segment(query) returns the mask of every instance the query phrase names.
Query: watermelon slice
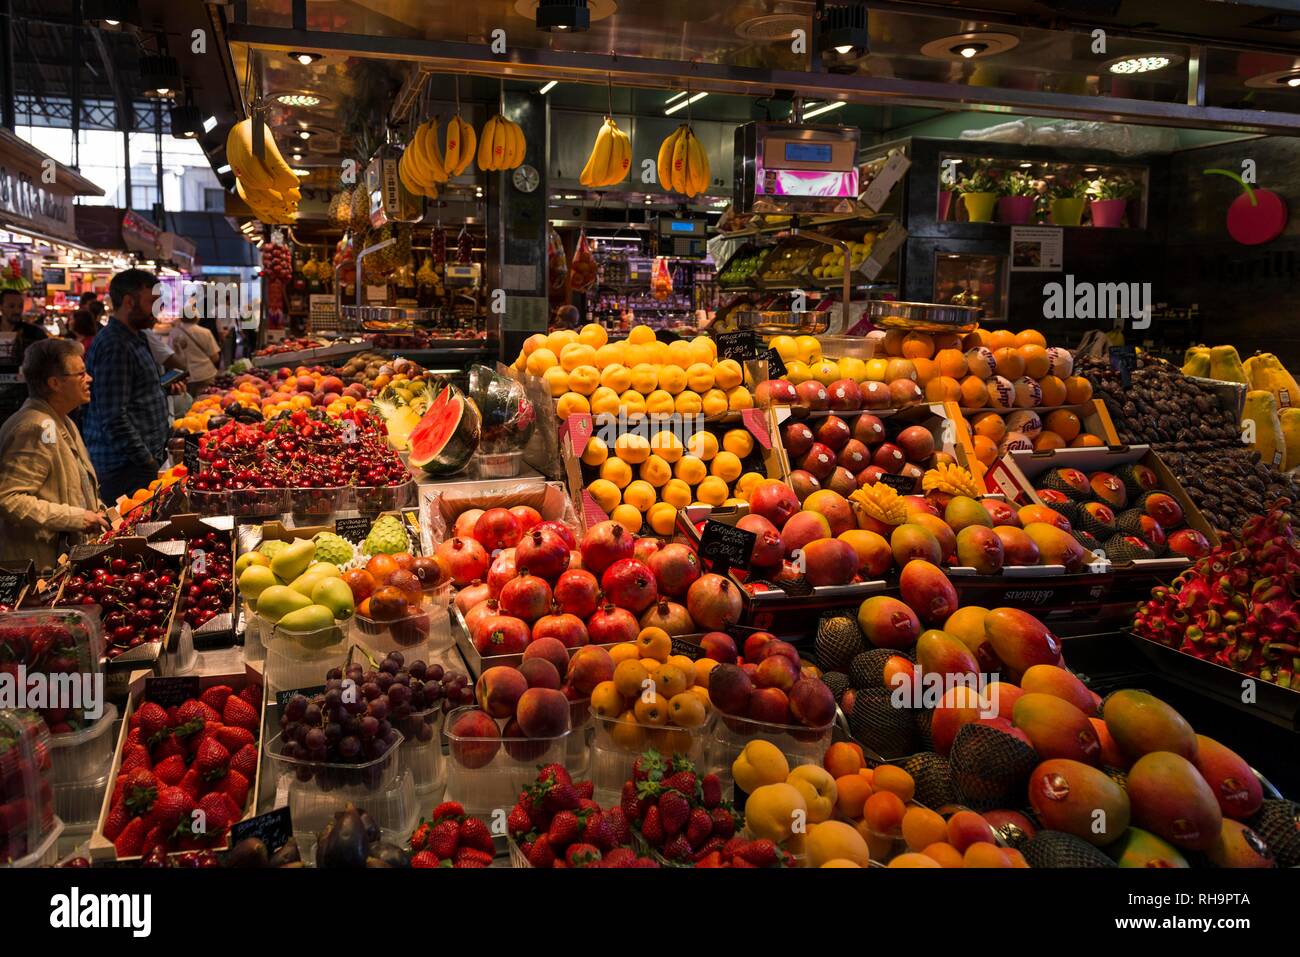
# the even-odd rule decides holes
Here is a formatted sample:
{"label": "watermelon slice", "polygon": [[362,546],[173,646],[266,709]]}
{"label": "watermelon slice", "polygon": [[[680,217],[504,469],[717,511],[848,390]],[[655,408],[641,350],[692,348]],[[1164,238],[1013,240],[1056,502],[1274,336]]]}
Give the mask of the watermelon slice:
{"label": "watermelon slice", "polygon": [[447,385],[436,397],[409,437],[410,454],[409,462],[412,467],[419,468],[429,475],[438,477],[452,475],[465,467],[478,447],[480,435],[481,417],[477,407],[456,388]]}

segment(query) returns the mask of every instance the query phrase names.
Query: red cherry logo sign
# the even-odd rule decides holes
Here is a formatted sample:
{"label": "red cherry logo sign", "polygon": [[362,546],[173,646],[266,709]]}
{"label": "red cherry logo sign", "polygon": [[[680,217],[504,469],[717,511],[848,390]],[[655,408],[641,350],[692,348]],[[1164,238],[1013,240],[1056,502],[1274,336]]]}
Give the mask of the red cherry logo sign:
{"label": "red cherry logo sign", "polygon": [[1282,198],[1270,190],[1250,187],[1238,173],[1222,169],[1205,169],[1204,174],[1223,175],[1235,180],[1243,189],[1243,193],[1236,198],[1229,208],[1227,216],[1227,228],[1231,238],[1244,245],[1260,245],[1276,239],[1284,230],[1288,217],[1287,208]]}

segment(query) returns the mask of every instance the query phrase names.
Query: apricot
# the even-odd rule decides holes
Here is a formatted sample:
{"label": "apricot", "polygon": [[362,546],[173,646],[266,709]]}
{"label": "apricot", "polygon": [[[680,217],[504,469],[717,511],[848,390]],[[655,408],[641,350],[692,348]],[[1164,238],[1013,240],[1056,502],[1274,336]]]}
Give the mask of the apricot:
{"label": "apricot", "polygon": [[919,853],[904,853],[895,858],[887,866],[891,868],[938,868],[942,865],[929,856]]}
{"label": "apricot", "polygon": [[875,791],[881,791],[890,792],[897,795],[904,804],[912,799],[915,789],[915,782],[910,774],[897,766],[889,765],[880,765],[875,770],[871,785]]}
{"label": "apricot", "polygon": [[837,779],[843,776],[857,773],[864,767],[864,756],[860,745],[854,742],[835,742],[827,750],[823,759],[823,766]]}
{"label": "apricot", "polygon": [[851,773],[836,778],[837,798],[836,809],[839,814],[848,819],[857,820],[862,819],[866,801],[874,793],[871,784],[859,774]]}
{"label": "apricot", "polygon": [[909,848],[915,851],[922,850],[931,845],[945,842],[947,837],[947,824],[937,812],[922,807],[912,807],[907,809],[902,821],[902,834]]}
{"label": "apricot", "polygon": [[1002,848],[994,844],[979,842],[969,846],[963,856],[963,867],[968,868],[1008,868],[1012,866],[1010,860],[1004,853]]}
{"label": "apricot", "polygon": [[936,842],[925,847],[921,853],[933,859],[945,868],[962,868],[964,864],[963,855],[951,845],[945,842]]}
{"label": "apricot", "polygon": [[895,794],[889,791],[876,790],[866,801],[864,811],[865,820],[873,831],[886,835],[895,834],[899,832],[906,809],[904,802]]}

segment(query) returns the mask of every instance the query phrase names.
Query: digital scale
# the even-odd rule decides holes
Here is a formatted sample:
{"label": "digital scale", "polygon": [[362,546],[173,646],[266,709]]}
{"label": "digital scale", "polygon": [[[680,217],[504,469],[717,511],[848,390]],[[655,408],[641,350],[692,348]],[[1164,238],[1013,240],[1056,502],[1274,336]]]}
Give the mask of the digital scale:
{"label": "digital scale", "polygon": [[777,214],[805,212],[853,213],[859,192],[859,172],[857,164],[860,130],[851,127],[798,125],[764,122],[752,122],[736,128],[734,154],[734,206],[737,212]]}
{"label": "digital scale", "polygon": [[683,258],[694,258],[703,259],[708,255],[707,244],[707,220],[703,217],[675,217],[667,215],[656,217],[654,234],[656,255]]}
{"label": "digital scale", "polygon": [[482,268],[479,263],[465,264],[446,263],[444,267],[444,283],[449,286],[478,286]]}

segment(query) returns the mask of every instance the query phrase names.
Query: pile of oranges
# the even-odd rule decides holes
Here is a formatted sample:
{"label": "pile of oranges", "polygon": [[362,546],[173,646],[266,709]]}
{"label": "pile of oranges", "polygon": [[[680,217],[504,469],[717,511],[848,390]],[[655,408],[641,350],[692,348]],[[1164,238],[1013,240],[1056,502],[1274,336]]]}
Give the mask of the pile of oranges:
{"label": "pile of oranges", "polygon": [[160,473],[158,478],[151,481],[146,488],[137,489],[132,495],[120,498],[117,504],[119,514],[125,519],[134,510],[148,503],[158,491],[169,488],[183,481],[188,474],[188,468],[182,464],[178,464]]}

